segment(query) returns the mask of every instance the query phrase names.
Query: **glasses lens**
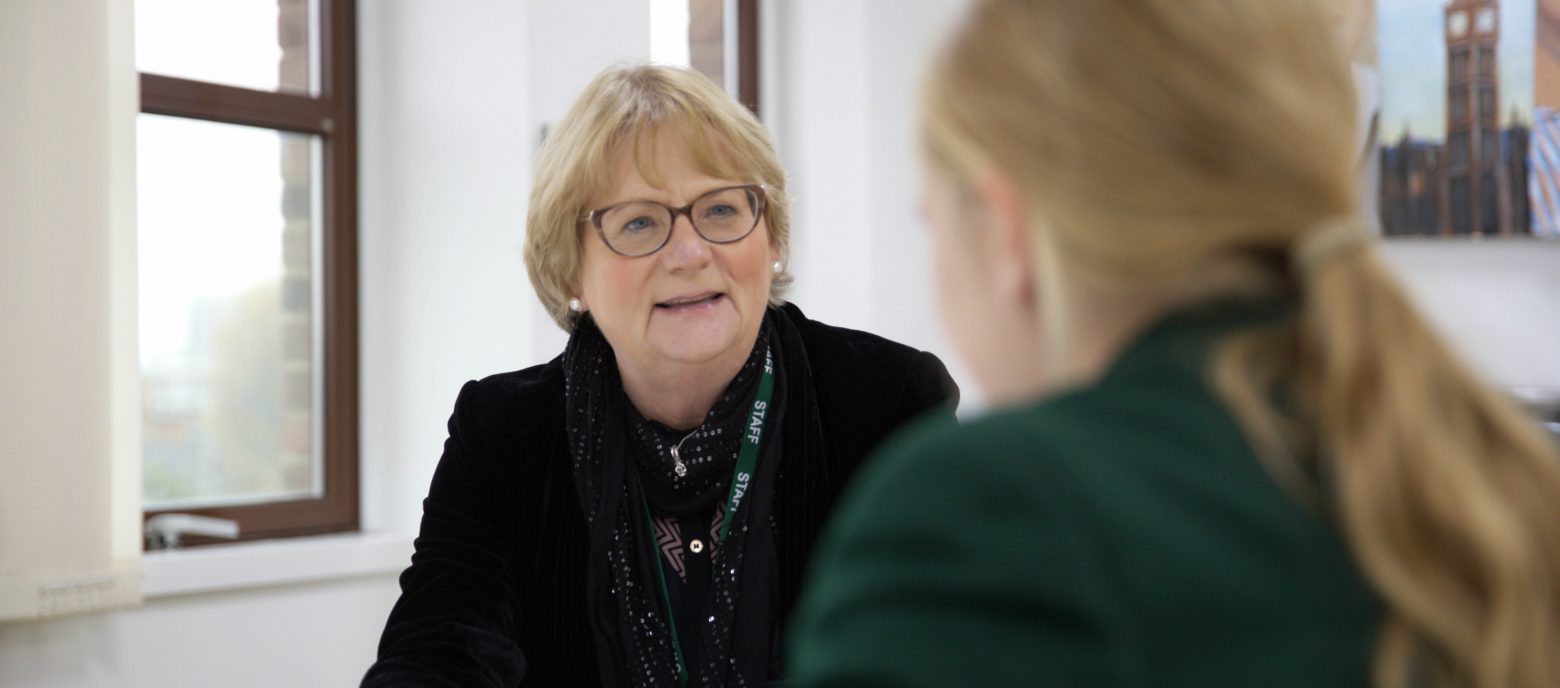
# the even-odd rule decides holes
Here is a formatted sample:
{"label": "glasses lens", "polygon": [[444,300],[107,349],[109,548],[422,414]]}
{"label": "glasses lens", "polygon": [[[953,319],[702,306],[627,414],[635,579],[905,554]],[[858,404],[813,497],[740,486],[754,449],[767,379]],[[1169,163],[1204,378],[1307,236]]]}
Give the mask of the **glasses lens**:
{"label": "glasses lens", "polygon": [[670,212],[665,207],[650,203],[635,202],[616,207],[603,214],[600,220],[600,227],[607,244],[615,251],[630,256],[643,255],[654,251],[663,244],[672,224]]}
{"label": "glasses lens", "polygon": [[694,223],[704,237],[711,241],[720,242],[734,241],[742,238],[756,226],[759,212],[757,195],[753,190],[740,188],[716,191],[697,200],[692,211]]}

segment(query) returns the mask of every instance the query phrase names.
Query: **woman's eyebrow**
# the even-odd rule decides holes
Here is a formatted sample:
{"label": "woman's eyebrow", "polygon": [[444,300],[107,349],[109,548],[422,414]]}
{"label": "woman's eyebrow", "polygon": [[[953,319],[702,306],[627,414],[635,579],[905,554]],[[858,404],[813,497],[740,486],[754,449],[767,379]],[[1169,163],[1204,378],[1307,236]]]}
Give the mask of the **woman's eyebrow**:
{"label": "woman's eyebrow", "polygon": [[[603,204],[598,207],[609,207],[634,202],[649,202],[661,204],[670,207],[680,207],[669,202],[640,196],[613,201]],[[681,205],[686,205],[712,192],[737,186],[744,186],[738,182],[723,182],[712,186],[691,196],[689,202]]]}

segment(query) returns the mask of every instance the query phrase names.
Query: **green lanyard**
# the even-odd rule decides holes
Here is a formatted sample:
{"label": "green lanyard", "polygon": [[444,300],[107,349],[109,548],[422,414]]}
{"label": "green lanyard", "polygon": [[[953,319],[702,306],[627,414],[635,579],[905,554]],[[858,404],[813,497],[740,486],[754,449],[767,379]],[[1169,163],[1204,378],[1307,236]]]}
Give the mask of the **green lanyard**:
{"label": "green lanyard", "polygon": [[[772,350],[766,349],[763,374],[753,401],[729,490],[724,519],[719,535],[720,544],[724,545],[728,538],[731,524],[750,486],[755,470],[762,438],[773,393],[774,373]],[[668,623],[678,667],[678,686],[687,686],[688,673],[674,617],[663,565],[657,552],[654,559],[668,618]],[[648,502],[641,493],[642,501],[652,534],[656,532],[654,519],[649,509]]]}
{"label": "green lanyard", "polygon": [[755,469],[762,437],[773,392],[774,372],[771,350],[766,349],[763,374],[751,408],[728,494],[727,506],[719,537],[722,545],[727,540],[732,522],[739,507],[749,488]]}

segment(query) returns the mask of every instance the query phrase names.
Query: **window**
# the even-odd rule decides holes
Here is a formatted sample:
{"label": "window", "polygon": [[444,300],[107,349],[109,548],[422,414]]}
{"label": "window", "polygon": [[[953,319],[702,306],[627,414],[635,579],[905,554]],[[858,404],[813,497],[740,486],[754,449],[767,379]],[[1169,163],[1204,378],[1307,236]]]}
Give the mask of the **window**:
{"label": "window", "polygon": [[1470,161],[1470,133],[1465,131],[1455,133],[1449,138],[1451,166],[1457,168],[1467,166]]}
{"label": "window", "polygon": [[1480,118],[1489,119],[1496,117],[1496,101],[1494,89],[1490,84],[1481,84],[1478,88],[1478,114]]}
{"label": "window", "polygon": [[1452,80],[1456,81],[1466,79],[1470,76],[1470,68],[1469,64],[1470,56],[1470,51],[1466,48],[1459,48],[1451,52],[1449,66]]}
{"label": "window", "polygon": [[1449,101],[1449,107],[1448,116],[1451,121],[1465,121],[1469,116],[1469,99],[1467,86],[1457,86],[1452,89]]}
{"label": "window", "polygon": [[[137,130],[140,360],[143,388],[143,495],[146,519],[174,511],[237,521],[241,540],[351,530],[358,524],[357,407],[355,8],[354,0],[135,0],[136,56],[141,82],[141,111]],[[186,545],[214,541],[191,536]]]}
{"label": "window", "polygon": [[1469,178],[1465,176],[1459,176],[1451,179],[1450,183],[1452,231],[1455,234],[1469,234],[1472,230],[1472,215],[1471,186]]}
{"label": "window", "polygon": [[1498,203],[1498,190],[1495,173],[1487,172],[1480,175],[1480,226],[1483,234],[1499,234]]}
{"label": "window", "polygon": [[1480,135],[1480,143],[1479,162],[1481,166],[1489,166],[1496,163],[1499,153],[1499,148],[1500,142],[1497,133],[1492,129],[1482,129]]}
{"label": "window", "polygon": [[759,112],[758,45],[758,0],[650,0],[651,61],[692,67],[722,85],[755,113]]}
{"label": "window", "polygon": [[1479,58],[1479,73],[1481,76],[1492,77],[1496,75],[1496,58],[1494,48],[1487,47],[1480,47],[1478,52]]}

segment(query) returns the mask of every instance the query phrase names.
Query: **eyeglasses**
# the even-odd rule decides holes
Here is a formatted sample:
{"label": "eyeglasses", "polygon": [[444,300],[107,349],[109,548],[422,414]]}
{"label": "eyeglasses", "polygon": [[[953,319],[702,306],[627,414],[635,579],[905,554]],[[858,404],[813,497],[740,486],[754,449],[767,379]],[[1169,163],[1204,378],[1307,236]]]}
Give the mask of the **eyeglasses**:
{"label": "eyeglasses", "polygon": [[624,202],[591,211],[585,218],[592,224],[603,241],[613,252],[626,257],[638,257],[655,253],[668,243],[673,225],[679,215],[687,215],[695,232],[706,241],[717,244],[729,244],[742,240],[755,229],[765,209],[766,197],[764,185],[753,184],[719,188],[706,193],[685,207],[675,208],[657,202],[640,200]]}

